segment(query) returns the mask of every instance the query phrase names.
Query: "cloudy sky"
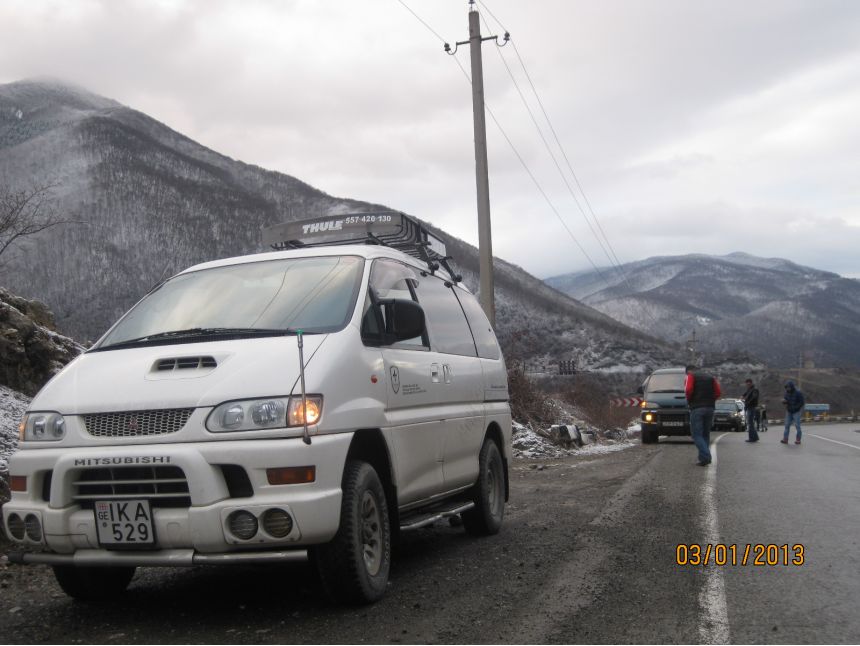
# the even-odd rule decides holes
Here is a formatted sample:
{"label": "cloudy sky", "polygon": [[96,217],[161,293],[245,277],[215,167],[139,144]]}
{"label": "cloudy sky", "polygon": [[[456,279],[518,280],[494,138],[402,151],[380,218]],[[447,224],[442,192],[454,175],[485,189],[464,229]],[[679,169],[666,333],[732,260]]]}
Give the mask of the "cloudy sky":
{"label": "cloudy sky", "polygon": [[[481,12],[493,34],[509,29],[517,49],[484,44],[486,101],[517,152],[488,118],[491,201],[495,253],[542,277],[609,264],[594,232],[604,232],[622,263],[655,255],[742,252],[779,257],[860,278],[860,3],[854,0],[700,0],[486,0]],[[441,43],[467,39],[467,0],[101,0],[3,0],[0,6],[0,83],[44,75],[70,81],[142,111],[209,147],[237,159],[293,175],[333,195],[380,203],[420,216],[473,243],[477,241],[471,87],[456,61],[469,71],[468,47],[448,57]],[[518,52],[589,202],[584,201],[537,103]],[[537,130],[503,62],[508,66],[542,130]],[[556,153],[557,168],[539,133]],[[403,3],[428,24],[423,26]]]}

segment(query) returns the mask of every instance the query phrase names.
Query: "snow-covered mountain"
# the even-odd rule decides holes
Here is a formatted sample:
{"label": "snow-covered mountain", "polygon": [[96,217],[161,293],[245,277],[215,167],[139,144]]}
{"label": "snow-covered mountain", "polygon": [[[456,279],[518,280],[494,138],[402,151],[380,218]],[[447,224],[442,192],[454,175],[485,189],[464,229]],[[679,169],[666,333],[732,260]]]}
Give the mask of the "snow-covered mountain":
{"label": "snow-covered mountain", "polygon": [[[55,312],[58,329],[79,339],[93,339],[162,278],[200,261],[261,251],[260,228],[284,221],[323,214],[377,210],[383,207],[329,195],[293,177],[236,161],[202,146],[144,114],[81,89],[56,82],[24,81],[0,86],[0,185],[22,186],[53,183],[60,208],[67,217],[84,223],[51,228],[21,245],[0,272],[0,283],[29,298],[40,298]],[[634,370],[680,362],[679,349],[628,327],[551,288],[518,267],[497,259],[497,328],[508,355],[538,364],[574,358],[581,369],[609,369],[624,366]],[[469,288],[477,289],[477,249],[442,233]],[[433,214],[417,214],[427,220]]]}
{"label": "snow-covered mountain", "polygon": [[547,279],[548,284],[630,326],[672,342],[684,342],[695,331],[699,349],[712,352],[745,351],[775,366],[796,366],[801,352],[809,352],[817,364],[831,366],[860,365],[860,282],[777,258],[761,258],[742,253],[734,253],[725,256],[693,255],[652,258],[623,265],[623,273],[609,269],[568,274]]}

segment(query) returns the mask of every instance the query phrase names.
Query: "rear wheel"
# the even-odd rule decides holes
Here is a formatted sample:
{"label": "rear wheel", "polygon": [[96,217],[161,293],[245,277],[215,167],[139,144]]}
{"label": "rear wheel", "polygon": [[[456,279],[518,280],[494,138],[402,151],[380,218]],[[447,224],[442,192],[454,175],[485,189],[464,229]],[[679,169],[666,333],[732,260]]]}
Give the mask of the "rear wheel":
{"label": "rear wheel", "polygon": [[333,540],[327,544],[315,548],[314,555],[323,586],[330,598],[340,603],[361,604],[376,601],[385,593],[389,575],[391,556],[391,535],[388,510],[383,486],[374,468],[366,462],[352,460],[346,463],[342,485],[343,495],[339,529]]}
{"label": "rear wheel", "polygon": [[73,598],[85,601],[102,601],[110,599],[124,592],[134,575],[136,567],[85,567],[61,565],[53,566],[55,578],[64,592]]}
{"label": "rear wheel", "polygon": [[503,460],[497,444],[493,440],[486,438],[479,454],[479,477],[473,489],[473,500],[476,506],[461,515],[465,529],[470,535],[489,535],[496,534],[501,527],[504,515],[505,495],[505,473]]}

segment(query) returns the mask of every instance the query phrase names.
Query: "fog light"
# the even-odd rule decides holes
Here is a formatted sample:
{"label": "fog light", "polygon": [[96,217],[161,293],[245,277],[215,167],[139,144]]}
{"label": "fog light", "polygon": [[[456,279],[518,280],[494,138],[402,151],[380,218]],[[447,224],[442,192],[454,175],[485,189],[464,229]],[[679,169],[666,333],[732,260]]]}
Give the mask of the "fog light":
{"label": "fog light", "polygon": [[292,519],[288,513],[281,509],[273,508],[267,510],[262,517],[262,523],[263,527],[267,533],[276,538],[284,538],[291,532],[293,525]]}
{"label": "fog light", "polygon": [[31,541],[39,543],[42,541],[42,530],[39,518],[33,514],[28,514],[24,520],[26,535]]}
{"label": "fog light", "polygon": [[227,519],[229,531],[237,538],[241,540],[249,540],[255,536],[258,530],[258,523],[256,517],[248,511],[240,510],[231,513]]}
{"label": "fog light", "polygon": [[16,540],[21,541],[24,539],[25,533],[25,524],[19,515],[13,513],[8,516],[8,528],[12,537]]}
{"label": "fog light", "polygon": [[650,413],[646,413],[644,417],[645,421],[648,422],[652,422],[653,420],[653,415]]}

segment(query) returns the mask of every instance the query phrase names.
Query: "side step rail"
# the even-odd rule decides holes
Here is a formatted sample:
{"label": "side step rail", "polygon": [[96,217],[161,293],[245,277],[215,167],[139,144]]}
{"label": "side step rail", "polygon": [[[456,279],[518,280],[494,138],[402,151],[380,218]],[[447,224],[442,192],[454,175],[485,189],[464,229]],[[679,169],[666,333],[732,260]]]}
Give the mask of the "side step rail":
{"label": "side step rail", "polygon": [[400,525],[400,531],[408,531],[413,530],[430,525],[440,520],[456,516],[475,507],[475,502],[467,502],[449,510],[443,510],[436,512],[429,516],[417,520],[408,524]]}

